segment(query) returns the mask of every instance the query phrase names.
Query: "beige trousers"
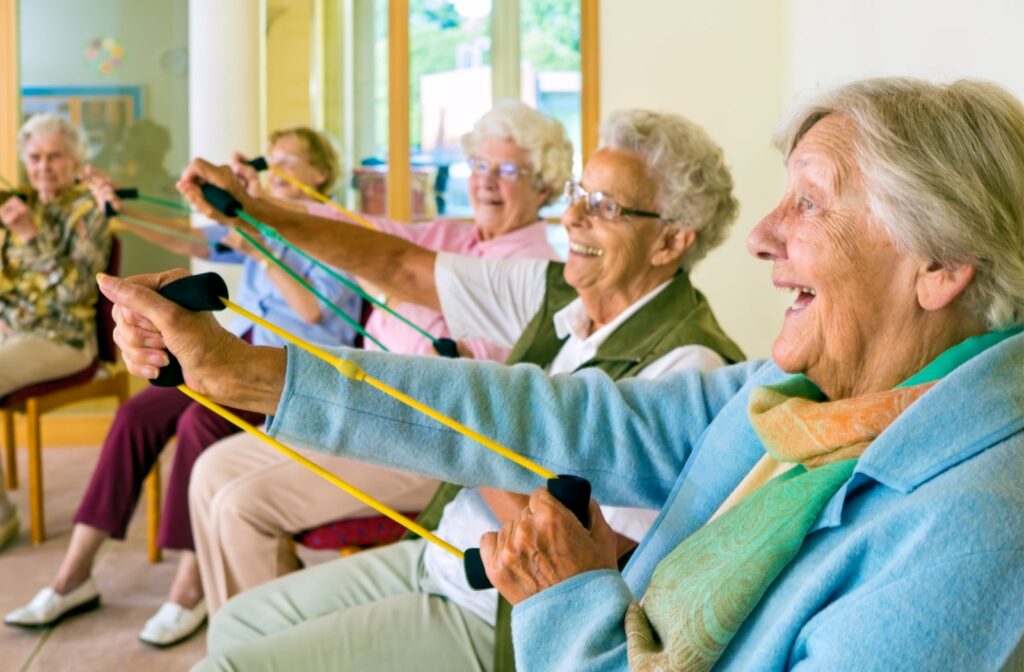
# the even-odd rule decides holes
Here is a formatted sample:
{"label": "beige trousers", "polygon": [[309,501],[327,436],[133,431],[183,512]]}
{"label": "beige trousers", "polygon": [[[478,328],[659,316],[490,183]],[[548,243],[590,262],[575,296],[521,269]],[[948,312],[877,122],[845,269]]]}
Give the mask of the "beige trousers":
{"label": "beige trousers", "polygon": [[[197,557],[208,608],[213,614],[233,595],[293,571],[299,567],[290,538],[295,533],[346,518],[378,515],[375,511],[269,446],[244,433],[216,442],[200,456],[193,469],[189,491],[190,511]],[[437,486],[437,480],[304,450],[303,455],[352,485],[399,511],[420,511],[429,501]]]}
{"label": "beige trousers", "polygon": [[95,342],[89,347],[80,349],[35,336],[27,335],[14,335],[5,338],[0,335],[0,397],[32,384],[65,377],[83,369],[90,365],[96,355]]}

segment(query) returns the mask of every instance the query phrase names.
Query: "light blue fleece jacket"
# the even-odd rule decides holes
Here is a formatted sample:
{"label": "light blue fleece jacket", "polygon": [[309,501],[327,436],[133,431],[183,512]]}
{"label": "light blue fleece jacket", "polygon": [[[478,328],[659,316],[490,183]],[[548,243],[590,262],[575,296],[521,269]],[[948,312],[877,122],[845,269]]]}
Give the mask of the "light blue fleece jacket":
{"label": "light blue fleece jacket", "polygon": [[[1017,334],[956,368],[902,415],[866,451],[849,482],[828,503],[796,559],[774,583],[718,662],[717,670],[974,670],[1024,667],[1018,648],[1024,627],[1024,337]],[[779,382],[787,376],[771,363],[751,361],[704,374],[685,370],[654,381],[627,380],[615,383],[597,370],[549,378],[537,367],[382,355],[339,348],[336,352],[359,363],[367,372],[556,471],[580,475],[592,481],[594,497],[603,504],[660,508],[662,513],[622,574],[610,570],[586,572],[521,602],[512,613],[514,638],[520,672],[628,670],[623,617],[629,602],[642,596],[656,563],[705,522],[764,452],[746,413],[751,387]],[[528,492],[542,485],[537,477],[361,383],[350,382],[323,362],[290,348],[285,391],[269,429],[280,438],[381,465],[415,471],[463,484]]]}

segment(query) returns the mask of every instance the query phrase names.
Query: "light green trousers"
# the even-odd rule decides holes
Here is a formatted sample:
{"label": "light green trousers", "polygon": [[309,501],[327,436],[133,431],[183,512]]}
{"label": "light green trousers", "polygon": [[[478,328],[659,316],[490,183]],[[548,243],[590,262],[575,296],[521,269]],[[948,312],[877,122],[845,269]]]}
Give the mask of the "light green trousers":
{"label": "light green trousers", "polygon": [[442,597],[431,593],[432,587],[421,562],[427,541],[418,540],[402,542],[293,573],[235,596],[213,618],[208,633],[208,654],[192,671],[228,670],[239,671],[270,670],[311,672],[337,670],[491,671],[493,663],[494,631],[484,620]]}

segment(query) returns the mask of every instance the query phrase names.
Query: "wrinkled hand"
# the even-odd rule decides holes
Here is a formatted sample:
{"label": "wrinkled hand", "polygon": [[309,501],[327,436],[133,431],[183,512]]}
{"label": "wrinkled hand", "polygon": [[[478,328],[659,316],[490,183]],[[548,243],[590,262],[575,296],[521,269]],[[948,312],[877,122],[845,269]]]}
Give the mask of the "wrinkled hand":
{"label": "wrinkled hand", "polygon": [[587,531],[576,518],[543,487],[531,494],[528,506],[498,531],[485,534],[481,539],[481,555],[487,575],[493,584],[510,603],[515,604],[559,583],[587,571],[616,568],[616,535],[604,520],[597,502],[591,499],[589,512],[592,527]]}
{"label": "wrinkled hand", "polygon": [[225,190],[242,205],[243,210],[250,211],[254,202],[229,166],[216,166],[200,158],[195,158],[189,163],[176,185],[178,190],[199,212],[212,219],[230,226],[242,226],[248,231],[256,230],[241,219],[227,217],[205,200],[200,189],[203,184],[211,184]]}
{"label": "wrinkled hand", "polygon": [[244,364],[252,347],[221,327],[212,314],[205,312],[191,312],[160,296],[156,290],[172,281],[190,275],[184,269],[176,269],[160,273],[133,276],[124,279],[103,275],[98,276],[100,291],[114,303],[113,314],[115,321],[114,340],[120,348],[129,373],[148,379],[156,378],[161,368],[169,363],[166,350],[173,353],[181,365],[187,385],[201,394],[230,403],[234,374],[245,371]]}
{"label": "wrinkled hand", "polygon": [[120,212],[121,208],[121,203],[119,199],[116,195],[115,187],[112,179],[106,174],[94,168],[90,165],[86,165],[80,177],[81,181],[88,186],[94,198],[103,210],[108,202],[114,210]]}
{"label": "wrinkled hand", "polygon": [[231,168],[239,182],[249,195],[254,198],[260,198],[264,195],[258,171],[247,163],[249,158],[238,152],[232,154]]}
{"label": "wrinkled hand", "polygon": [[33,219],[31,211],[25,202],[18,198],[13,197],[7,199],[0,207],[0,223],[24,242],[32,240],[38,232]]}

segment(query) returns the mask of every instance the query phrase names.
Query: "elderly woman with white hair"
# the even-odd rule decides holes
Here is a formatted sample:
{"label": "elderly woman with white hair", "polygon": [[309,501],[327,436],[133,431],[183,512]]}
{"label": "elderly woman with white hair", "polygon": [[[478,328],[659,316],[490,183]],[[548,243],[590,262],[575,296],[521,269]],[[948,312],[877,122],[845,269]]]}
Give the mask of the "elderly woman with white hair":
{"label": "elderly woman with white hair", "polygon": [[[543,489],[499,533],[483,537],[481,549],[489,577],[512,603],[517,666],[522,670],[1019,669],[1022,659],[1024,584],[1024,273],[1024,105],[994,84],[968,81],[939,85],[905,78],[860,81],[817,96],[790,116],[777,136],[789,170],[781,201],[749,235],[750,252],[773,265],[773,285],[795,293],[769,360],[700,373],[683,372],[654,381],[613,382],[598,371],[548,379],[531,367],[497,368],[470,362],[417,362],[352,351],[342,353],[370,374],[477,428],[498,428],[498,438],[537,459],[589,479],[601,503],[660,507],[661,515],[622,573],[615,569],[614,540],[595,506],[587,529]],[[135,318],[144,315],[184,367],[186,380],[204,393],[274,415],[270,433],[330,452],[445,476],[460,482],[529,492],[538,484],[516,465],[498,461],[461,437],[432,430],[414,413],[302,352],[256,351],[215,330],[211,316],[184,312],[141,285],[113,280],[100,285]],[[160,354],[137,337],[126,358],[138,373]]]}
{"label": "elderly woman with white hair", "polygon": [[[106,217],[86,186],[75,181],[86,155],[80,132],[64,118],[54,114],[41,114],[31,117],[19,131],[18,146],[30,186],[26,193],[0,192],[0,398],[28,385],[67,376],[88,367],[96,357],[95,307],[98,294],[94,277],[107,267],[110,244]],[[0,549],[17,533],[17,519],[9,505],[0,478]]]}

